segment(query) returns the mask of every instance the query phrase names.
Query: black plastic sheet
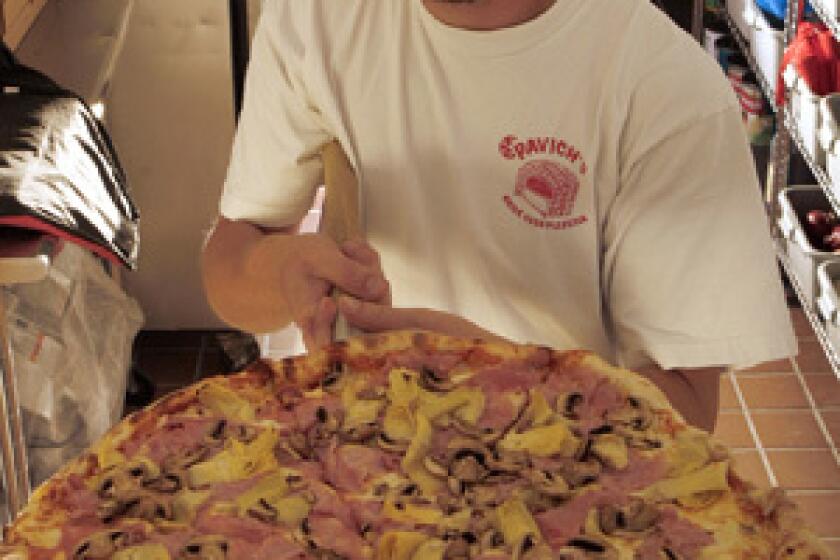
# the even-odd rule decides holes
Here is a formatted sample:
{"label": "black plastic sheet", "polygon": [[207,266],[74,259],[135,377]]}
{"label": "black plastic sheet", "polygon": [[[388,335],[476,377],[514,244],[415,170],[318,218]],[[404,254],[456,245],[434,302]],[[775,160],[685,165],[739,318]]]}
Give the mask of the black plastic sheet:
{"label": "black plastic sheet", "polygon": [[[136,268],[139,240],[138,213],[128,194],[126,177],[107,132],[84,101],[36,71],[17,64],[7,49],[0,49],[0,189],[0,225],[12,225],[59,232],[102,255],[118,261],[132,269]],[[39,222],[47,227],[38,228]]]}

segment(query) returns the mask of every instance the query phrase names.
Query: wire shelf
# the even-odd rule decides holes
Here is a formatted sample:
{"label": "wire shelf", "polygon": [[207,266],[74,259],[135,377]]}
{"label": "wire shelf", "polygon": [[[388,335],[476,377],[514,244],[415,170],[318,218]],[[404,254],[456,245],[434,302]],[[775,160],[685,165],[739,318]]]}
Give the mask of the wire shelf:
{"label": "wire shelf", "polygon": [[840,215],[840,200],[835,192],[832,181],[824,169],[815,162],[812,155],[806,149],[803,141],[799,132],[798,124],[792,114],[789,107],[786,107],[784,112],[785,120],[785,125],[791,137],[797,146],[798,150],[808,165],[812,173],[818,182],[829,201],[836,215]]}
{"label": "wire shelf", "polygon": [[731,34],[735,39],[742,53],[747,60],[751,70],[756,76],[758,82],[766,98],[775,113],[778,109],[775,102],[774,90],[770,85],[769,81],[762,71],[754,57],[749,43],[743,36],[737,25],[728,11],[724,10],[722,12]]}
{"label": "wire shelf", "polygon": [[823,4],[823,0],[808,0],[815,12],[831,31],[836,40],[840,41],[840,22],[833,18],[829,17]]}
{"label": "wire shelf", "polygon": [[790,264],[783,246],[784,240],[776,240],[777,258],[782,265],[789,280],[801,304],[803,311],[810,322],[811,326],[819,341],[836,377],[840,380],[840,356],[830,341],[824,326],[813,305],[805,299],[799,280]]}

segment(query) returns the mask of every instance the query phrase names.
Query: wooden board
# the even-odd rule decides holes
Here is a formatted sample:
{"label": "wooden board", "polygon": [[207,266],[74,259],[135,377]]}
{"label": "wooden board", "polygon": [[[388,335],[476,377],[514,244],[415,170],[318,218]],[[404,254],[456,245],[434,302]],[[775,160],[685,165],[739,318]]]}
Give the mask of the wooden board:
{"label": "wooden board", "polygon": [[0,34],[3,40],[10,49],[14,51],[20,43],[34,22],[48,0],[0,0]]}

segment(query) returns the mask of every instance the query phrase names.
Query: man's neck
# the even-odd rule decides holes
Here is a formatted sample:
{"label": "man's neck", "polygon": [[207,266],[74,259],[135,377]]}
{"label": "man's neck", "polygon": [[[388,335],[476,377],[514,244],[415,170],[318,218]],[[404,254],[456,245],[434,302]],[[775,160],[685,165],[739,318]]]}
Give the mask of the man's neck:
{"label": "man's neck", "polygon": [[536,18],[554,4],[555,0],[422,0],[425,6],[434,17],[447,25],[472,30],[492,30],[515,26]]}

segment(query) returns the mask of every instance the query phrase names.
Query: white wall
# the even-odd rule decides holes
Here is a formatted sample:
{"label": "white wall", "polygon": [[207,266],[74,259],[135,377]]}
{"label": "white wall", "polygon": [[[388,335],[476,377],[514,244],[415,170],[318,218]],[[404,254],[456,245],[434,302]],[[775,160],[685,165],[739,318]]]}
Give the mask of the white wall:
{"label": "white wall", "polygon": [[216,328],[222,325],[207,306],[200,281],[199,254],[203,239],[214,218],[228,160],[234,125],[233,119],[227,2],[222,0],[136,0],[124,47],[109,88],[107,122],[130,182],[132,196],[141,213],[141,239],[139,271],[126,275],[126,289],[139,300],[147,317],[145,328],[156,329]]}

